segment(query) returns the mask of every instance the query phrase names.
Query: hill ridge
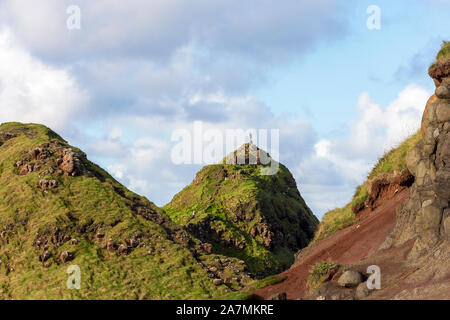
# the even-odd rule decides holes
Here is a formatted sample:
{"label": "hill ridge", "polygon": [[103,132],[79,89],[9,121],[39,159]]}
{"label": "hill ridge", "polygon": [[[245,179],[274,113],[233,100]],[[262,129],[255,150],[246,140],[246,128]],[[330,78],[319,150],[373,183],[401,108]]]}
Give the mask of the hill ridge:
{"label": "hill ridge", "polygon": [[[239,288],[250,280],[241,261],[221,255],[211,256],[204,244],[173,222],[165,212],[146,199],[128,190],[105,171],[88,160],[85,153],[71,146],[61,137],[45,126],[34,124],[6,123],[0,126],[0,280],[0,297],[7,299],[33,298],[44,299],[164,299],[211,298],[224,294],[232,288]],[[82,290],[68,290],[65,286],[67,278],[66,269],[69,264],[79,265],[82,273]],[[231,267],[232,271],[221,276],[234,278],[233,284],[224,285],[224,280],[217,274],[214,258]]]}

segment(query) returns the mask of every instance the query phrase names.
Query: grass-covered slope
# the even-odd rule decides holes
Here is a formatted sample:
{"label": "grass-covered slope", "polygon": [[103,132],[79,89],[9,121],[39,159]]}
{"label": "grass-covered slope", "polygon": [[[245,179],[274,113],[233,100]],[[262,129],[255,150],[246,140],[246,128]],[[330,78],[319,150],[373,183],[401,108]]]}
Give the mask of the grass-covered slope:
{"label": "grass-covered slope", "polygon": [[275,175],[261,175],[261,165],[253,165],[245,164],[239,165],[219,164],[204,167],[196,176],[193,183],[178,193],[164,209],[173,220],[179,224],[184,226],[198,238],[212,245],[212,252],[238,258],[244,260],[253,274],[268,274],[289,267],[293,260],[293,254],[299,249],[307,245],[312,238],[318,221],[312,213],[299,193],[294,179],[288,169],[281,164],[278,171]]}
{"label": "grass-covered slope", "polygon": [[[366,181],[356,189],[355,193],[351,201],[345,207],[332,210],[325,214],[314,237],[314,241],[318,241],[328,234],[329,234],[352,225],[358,221],[354,213],[370,205],[371,200],[370,196],[376,185],[383,182],[388,183],[395,180],[401,180],[404,175],[407,174],[406,159],[407,152],[415,146],[421,139],[420,131],[407,139],[397,147],[386,153],[378,162],[369,174]],[[398,181],[393,182],[398,184]]]}
{"label": "grass-covered slope", "polygon": [[[0,299],[188,299],[209,298],[222,295],[228,291],[219,279],[213,284],[214,274],[208,271],[214,262],[225,258],[218,255],[210,255],[202,249],[201,243],[172,222],[166,214],[146,199],[129,191],[98,166],[90,162],[80,150],[70,146],[54,132],[44,126],[32,124],[7,123],[0,125]],[[69,265],[78,265],[81,271],[81,290],[68,290],[65,284],[69,276],[66,272]],[[227,263],[242,275],[244,267],[229,258]]]}

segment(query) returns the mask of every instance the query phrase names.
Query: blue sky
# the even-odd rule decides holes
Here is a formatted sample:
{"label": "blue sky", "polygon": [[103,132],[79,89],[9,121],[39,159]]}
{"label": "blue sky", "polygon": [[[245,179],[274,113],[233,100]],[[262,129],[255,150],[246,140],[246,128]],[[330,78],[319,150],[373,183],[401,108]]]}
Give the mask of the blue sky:
{"label": "blue sky", "polygon": [[[119,181],[162,206],[192,180],[200,165],[174,165],[169,156],[173,145],[171,134],[178,129],[192,130],[194,121],[202,121],[205,127],[218,129],[241,128],[280,129],[280,160],[292,171],[302,194],[316,215],[321,217],[326,211],[345,204],[380,156],[417,130],[426,100],[435,89],[426,72],[443,40],[450,40],[449,0],[406,1],[387,1],[285,0],[282,4],[267,0],[233,1],[130,0],[126,2],[115,0],[86,1],[44,0],[32,5],[26,0],[0,0],[0,121],[40,122],[54,128],[71,143],[84,149],[90,158],[111,172]],[[369,5],[377,5],[381,10],[381,30],[369,30],[366,26]],[[80,8],[81,29],[69,30],[66,26],[68,5],[76,5]]]}

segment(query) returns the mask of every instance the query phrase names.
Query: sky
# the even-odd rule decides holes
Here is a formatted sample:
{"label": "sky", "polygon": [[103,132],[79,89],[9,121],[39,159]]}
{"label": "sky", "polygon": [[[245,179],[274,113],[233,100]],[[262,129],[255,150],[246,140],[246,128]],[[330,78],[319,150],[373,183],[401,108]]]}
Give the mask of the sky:
{"label": "sky", "polygon": [[[43,0],[31,2],[26,0],[0,0],[0,122],[16,121],[42,123],[56,131],[70,143],[84,150],[90,159],[103,167],[129,188],[161,206],[169,202],[173,196],[192,181],[202,164],[175,164],[170,156],[176,142],[171,137],[180,128],[193,133],[194,123],[201,122],[205,129],[279,129],[280,161],[290,169],[305,200],[319,218],[329,210],[345,205],[379,158],[418,129],[425,104],[435,88],[426,73],[443,40],[450,40],[449,0],[399,1],[331,0],[286,0],[281,3],[267,0],[236,1],[232,0],[154,0],[150,1],[138,0]],[[380,11],[379,28],[368,28],[374,12],[366,9],[375,5]]]}

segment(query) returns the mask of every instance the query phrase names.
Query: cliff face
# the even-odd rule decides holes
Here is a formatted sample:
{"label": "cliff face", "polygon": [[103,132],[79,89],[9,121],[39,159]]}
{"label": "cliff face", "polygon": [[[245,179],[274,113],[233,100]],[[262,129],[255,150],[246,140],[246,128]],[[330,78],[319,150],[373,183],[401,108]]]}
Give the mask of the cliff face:
{"label": "cliff face", "polygon": [[415,176],[415,181],[411,188],[410,195],[403,205],[398,208],[397,217],[397,226],[381,248],[387,248],[401,244],[409,240],[416,238],[413,249],[409,255],[410,259],[414,260],[426,254],[432,248],[448,241],[450,234],[450,123],[450,57],[444,53],[448,51],[449,43],[446,43],[439,54],[436,62],[430,68],[429,73],[436,85],[436,93],[429,99],[424,112],[421,129],[423,139],[407,154],[407,164],[409,171]]}
{"label": "cliff face", "polygon": [[[257,163],[256,147],[247,145],[238,150],[247,150],[247,154],[242,153],[242,158],[234,161],[232,155],[227,157],[229,164],[208,165],[198,172],[192,184],[176,195],[164,209],[174,221],[184,226],[197,238],[212,245],[212,252],[232,256],[246,261],[251,272],[255,274],[269,274],[289,267],[293,260],[293,253],[306,246],[312,238],[318,221],[306,204],[299,192],[294,178],[286,167],[280,164],[277,174],[271,175],[262,175],[261,170],[264,166]],[[247,164],[254,157],[254,164]]]}

